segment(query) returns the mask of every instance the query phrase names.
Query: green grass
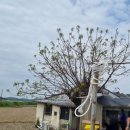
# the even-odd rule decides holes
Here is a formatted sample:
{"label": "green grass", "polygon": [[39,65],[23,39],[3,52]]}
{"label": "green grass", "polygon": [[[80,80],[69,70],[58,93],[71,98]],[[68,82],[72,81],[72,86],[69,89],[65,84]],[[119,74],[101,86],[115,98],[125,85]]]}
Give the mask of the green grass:
{"label": "green grass", "polygon": [[12,101],[0,100],[0,107],[16,107],[29,106],[36,106],[36,102],[30,102],[16,101]]}

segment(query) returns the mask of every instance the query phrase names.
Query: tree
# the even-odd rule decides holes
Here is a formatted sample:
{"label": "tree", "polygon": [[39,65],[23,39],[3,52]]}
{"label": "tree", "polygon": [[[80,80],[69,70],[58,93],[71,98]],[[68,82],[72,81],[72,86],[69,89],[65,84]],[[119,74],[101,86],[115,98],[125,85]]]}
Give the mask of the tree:
{"label": "tree", "polygon": [[28,79],[21,83],[15,82],[14,84],[18,90],[18,95],[30,94],[33,95],[37,94],[46,96],[55,94],[66,93],[70,97],[78,96],[84,93],[83,92],[87,93],[92,77],[92,65],[97,62],[104,63],[111,63],[105,69],[100,79],[101,80],[100,85],[100,89],[106,87],[110,82],[114,84],[117,80],[117,76],[127,75],[130,71],[130,70],[125,63],[128,59],[129,55],[129,36],[128,41],[124,38],[120,38],[119,34],[117,29],[113,36],[110,36],[108,30],[103,31],[98,28],[98,26],[96,30],[92,29],[86,28],[85,33],[81,33],[80,25],[75,28],[71,28],[70,33],[64,36],[60,28],[57,29],[58,35],[56,42],[51,41],[51,45],[42,47],[41,43],[38,45],[39,51],[38,55],[34,55],[35,59],[36,57],[37,64],[34,65],[32,64],[29,65],[29,71],[34,74],[34,75],[38,80],[31,84]]}

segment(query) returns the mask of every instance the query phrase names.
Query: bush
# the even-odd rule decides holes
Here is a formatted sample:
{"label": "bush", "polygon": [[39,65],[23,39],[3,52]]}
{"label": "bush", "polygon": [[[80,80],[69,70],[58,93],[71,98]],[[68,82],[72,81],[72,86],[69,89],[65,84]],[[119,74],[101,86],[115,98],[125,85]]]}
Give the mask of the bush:
{"label": "bush", "polygon": [[38,117],[36,121],[35,127],[38,128],[39,125],[40,127],[40,122]]}
{"label": "bush", "polygon": [[10,107],[14,106],[12,102],[6,101],[1,101],[0,103],[0,107]]}
{"label": "bush", "polygon": [[18,102],[13,102],[14,106],[20,106],[20,103]]}

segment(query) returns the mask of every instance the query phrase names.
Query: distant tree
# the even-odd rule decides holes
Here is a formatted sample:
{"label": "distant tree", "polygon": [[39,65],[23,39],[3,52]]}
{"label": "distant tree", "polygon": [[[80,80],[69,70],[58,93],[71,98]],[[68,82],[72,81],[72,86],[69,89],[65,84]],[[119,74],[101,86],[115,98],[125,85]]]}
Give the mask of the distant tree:
{"label": "distant tree", "polygon": [[1,91],[1,95],[0,97],[2,100],[3,96],[3,89]]}
{"label": "distant tree", "polygon": [[16,86],[18,90],[18,95],[30,94],[33,95],[37,94],[46,96],[55,94],[64,93],[68,94],[68,96],[72,97],[81,95],[84,91],[86,94],[90,86],[90,82],[92,77],[92,66],[95,62],[106,63],[111,63],[105,70],[101,77],[100,88],[106,87],[110,82],[114,84],[117,80],[116,76],[117,77],[123,75],[127,75],[130,71],[124,63],[128,60],[129,54],[129,37],[127,41],[125,38],[120,38],[119,34],[117,29],[115,33],[112,37],[108,32],[108,30],[103,31],[98,28],[96,30],[87,28],[84,33],[81,32],[80,25],[75,28],[71,28],[70,32],[66,36],[62,33],[61,29],[57,29],[58,35],[56,42],[51,41],[50,45],[42,47],[41,43],[39,43],[39,51],[38,55],[33,55],[36,59],[37,63],[29,65],[29,70],[38,80],[32,83],[30,83],[28,79],[21,83],[15,82],[13,86]]}

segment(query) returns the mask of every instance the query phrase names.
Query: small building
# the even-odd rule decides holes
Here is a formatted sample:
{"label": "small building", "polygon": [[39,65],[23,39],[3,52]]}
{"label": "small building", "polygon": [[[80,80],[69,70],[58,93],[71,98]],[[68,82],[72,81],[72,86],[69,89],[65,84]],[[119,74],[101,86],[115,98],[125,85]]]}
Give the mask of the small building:
{"label": "small building", "polygon": [[[116,121],[118,120],[118,116],[120,111],[122,110],[120,109],[124,109],[124,110],[127,116],[128,111],[130,111],[130,97],[128,97],[128,96],[124,94],[121,94],[117,93],[119,94],[110,91],[106,89],[103,89],[102,92],[101,92],[97,94],[97,98],[96,115],[96,122],[98,122],[100,126],[100,130],[105,127],[105,124],[109,125],[112,118],[113,119]],[[84,116],[80,118],[80,130],[82,130],[84,127],[84,123],[86,123],[91,120],[91,108],[90,108],[87,114]],[[84,110],[84,111],[86,110],[88,105],[86,103]],[[83,101],[85,100],[83,99],[87,97],[83,97],[82,100]]]}
{"label": "small building", "polygon": [[118,116],[121,111],[121,109],[125,109],[124,110],[127,116],[128,112],[129,110],[130,112],[130,97],[123,97],[117,98],[113,98],[109,96],[105,96],[107,95],[98,97],[97,101],[99,101],[97,102],[103,106],[102,117],[102,124],[106,123],[109,124],[111,119],[116,119],[117,121],[118,117]]}
{"label": "small building", "polygon": [[[76,130],[82,130],[83,128],[83,123],[90,121],[91,117],[91,107],[90,109],[86,115],[80,118],[79,118],[74,115],[75,105],[69,98],[67,95],[63,94],[64,95],[51,96],[53,97],[42,99],[44,100],[39,100],[37,104],[36,119],[40,120],[40,124],[47,122],[50,127],[54,129],[61,130],[73,129]],[[130,99],[127,95],[127,97],[122,96],[124,97],[119,96],[112,92],[106,89],[104,89],[102,93],[98,93],[97,99],[96,116],[96,120],[99,124],[101,129],[103,126],[104,128],[103,124],[105,120],[108,124],[110,118],[114,118],[117,117],[119,112],[122,108],[125,109],[126,115],[127,113],[127,111],[130,110]],[[83,98],[79,99],[77,99],[82,101],[87,97],[83,97]],[[84,108],[84,112],[87,108],[87,104]]]}
{"label": "small building", "polygon": [[50,128],[51,127],[53,129],[67,129],[67,127],[72,128],[70,129],[75,129],[79,126],[77,125],[76,125],[78,121],[78,118],[75,117],[74,112],[75,104],[70,100],[68,96],[63,94],[63,95],[54,96],[43,100],[39,100],[37,104],[36,117],[36,119],[40,121],[40,125],[41,124],[45,122],[47,122]]}

